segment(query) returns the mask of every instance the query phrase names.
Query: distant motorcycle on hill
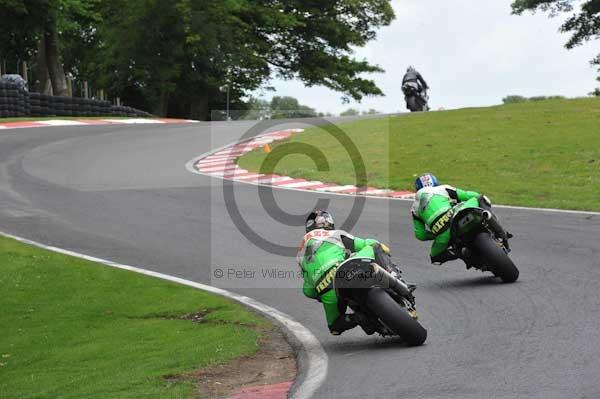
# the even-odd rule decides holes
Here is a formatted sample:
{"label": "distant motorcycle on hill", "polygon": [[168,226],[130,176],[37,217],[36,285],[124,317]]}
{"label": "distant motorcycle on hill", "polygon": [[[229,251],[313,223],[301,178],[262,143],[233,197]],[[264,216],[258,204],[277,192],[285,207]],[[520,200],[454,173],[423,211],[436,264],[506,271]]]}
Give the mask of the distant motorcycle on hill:
{"label": "distant motorcycle on hill", "polygon": [[411,112],[422,112],[429,111],[428,101],[429,97],[425,89],[424,91],[417,82],[410,81],[403,83],[402,90],[405,96],[406,106]]}

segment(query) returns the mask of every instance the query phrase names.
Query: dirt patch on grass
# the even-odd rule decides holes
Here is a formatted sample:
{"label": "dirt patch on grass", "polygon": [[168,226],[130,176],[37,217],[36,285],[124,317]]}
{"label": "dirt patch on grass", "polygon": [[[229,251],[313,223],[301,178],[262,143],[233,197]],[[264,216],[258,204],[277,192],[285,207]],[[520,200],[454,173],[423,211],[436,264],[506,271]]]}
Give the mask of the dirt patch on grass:
{"label": "dirt patch on grass", "polygon": [[208,368],[197,372],[182,376],[173,375],[163,377],[167,380],[191,379],[196,381],[198,385],[197,398],[225,399],[238,390],[245,387],[275,384],[294,380],[297,369],[294,353],[280,330],[276,327],[261,330],[262,336],[259,343],[260,349],[254,356],[244,356],[225,363]]}
{"label": "dirt patch on grass", "polygon": [[201,323],[205,321],[204,317],[213,311],[212,309],[203,309],[196,312],[179,316],[159,314],[150,314],[139,317],[130,317],[130,319],[151,319],[174,320],[182,320],[189,321],[195,323]]}
{"label": "dirt patch on grass", "polygon": [[225,364],[215,366],[197,373],[199,385],[199,397],[226,398],[234,391],[247,386],[268,385],[293,380],[296,374],[296,364],[295,357],[290,346],[281,332],[274,326],[273,329],[263,331],[263,337],[260,342],[260,351],[253,356],[247,356],[236,359]]}

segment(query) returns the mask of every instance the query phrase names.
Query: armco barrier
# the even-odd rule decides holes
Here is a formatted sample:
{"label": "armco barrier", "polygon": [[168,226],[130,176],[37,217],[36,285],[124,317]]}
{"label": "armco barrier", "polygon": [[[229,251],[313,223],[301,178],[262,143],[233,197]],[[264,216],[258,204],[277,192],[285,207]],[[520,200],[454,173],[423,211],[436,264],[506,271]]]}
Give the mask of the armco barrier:
{"label": "armco barrier", "polygon": [[146,112],[129,107],[121,106],[113,106],[110,102],[100,100],[58,96],[53,96],[22,90],[16,85],[9,83],[0,83],[0,118],[9,117],[22,117],[71,116],[75,117],[94,116],[144,117],[151,117],[152,115]]}

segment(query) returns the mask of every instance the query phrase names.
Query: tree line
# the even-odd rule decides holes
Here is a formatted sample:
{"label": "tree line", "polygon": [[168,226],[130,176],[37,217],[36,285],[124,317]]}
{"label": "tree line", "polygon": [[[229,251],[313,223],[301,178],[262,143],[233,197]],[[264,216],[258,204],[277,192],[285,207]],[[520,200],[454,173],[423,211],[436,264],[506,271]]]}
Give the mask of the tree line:
{"label": "tree line", "polygon": [[14,72],[15,67],[26,61],[29,67],[28,78],[31,88],[39,91],[50,90],[56,95],[70,95],[70,82],[89,82],[89,91],[113,98],[120,97],[129,105],[163,115],[207,119],[210,109],[225,109],[225,87],[229,93],[232,109],[243,109],[249,106],[244,97],[258,88],[267,86],[270,77],[298,78],[308,86],[321,85],[340,92],[344,99],[359,100],[365,96],[382,95],[382,90],[364,74],[383,71],[380,67],[353,57],[352,48],[359,47],[374,39],[378,28],[390,24],[395,16],[388,0],[57,0],[0,0],[0,59],[7,60],[1,67],[4,72]]}
{"label": "tree line", "polygon": [[[366,74],[383,71],[378,66],[354,57],[352,49],[363,46],[375,38],[377,29],[390,24],[395,16],[388,0],[46,0],[0,0],[0,70],[4,73],[24,72],[33,90],[61,95],[91,93],[97,97],[120,98],[127,104],[156,114],[207,120],[211,110],[226,108],[226,98],[230,97],[232,109],[249,109],[254,105],[245,98],[258,88],[268,88],[269,78],[275,76],[286,79],[298,78],[308,86],[321,85],[340,92],[344,100],[383,95],[381,90]],[[571,14],[560,30],[573,34],[565,46],[572,48],[600,36],[600,0],[513,0],[512,9],[515,14],[541,10],[553,15],[564,13]],[[600,54],[592,63],[600,66]],[[600,95],[599,88],[593,94]]]}

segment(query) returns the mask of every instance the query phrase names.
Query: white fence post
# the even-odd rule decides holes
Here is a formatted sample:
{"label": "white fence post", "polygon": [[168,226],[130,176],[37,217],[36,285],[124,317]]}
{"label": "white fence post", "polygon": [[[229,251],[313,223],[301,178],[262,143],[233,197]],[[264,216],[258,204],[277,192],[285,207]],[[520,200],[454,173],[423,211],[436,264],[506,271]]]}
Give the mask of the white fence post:
{"label": "white fence post", "polygon": [[25,81],[29,82],[29,72],[28,65],[27,61],[23,61],[22,64],[22,77],[23,77]]}

